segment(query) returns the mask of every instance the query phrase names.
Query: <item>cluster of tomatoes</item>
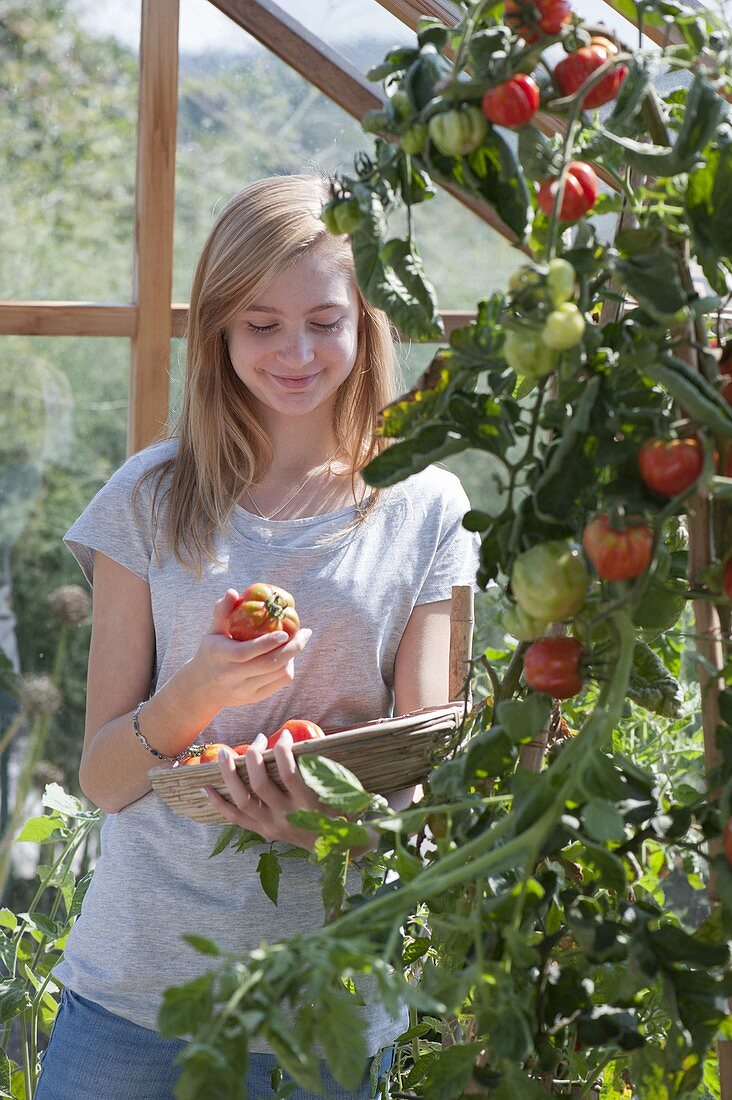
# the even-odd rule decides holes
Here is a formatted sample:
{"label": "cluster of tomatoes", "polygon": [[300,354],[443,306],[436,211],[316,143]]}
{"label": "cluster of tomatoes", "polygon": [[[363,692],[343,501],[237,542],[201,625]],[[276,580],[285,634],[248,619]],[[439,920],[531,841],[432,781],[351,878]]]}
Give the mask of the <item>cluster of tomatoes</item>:
{"label": "cluster of tomatoes", "polygon": [[[325,734],[321,727],[312,721],[303,719],[291,719],[285,723],[274,733],[268,737],[266,749],[272,749],[277,744],[285,730],[289,731],[294,743],[324,738]],[[215,742],[192,747],[190,754],[180,762],[186,765],[213,763],[218,761],[219,752],[223,749],[230,750],[237,756],[243,756],[248,750],[250,742],[247,742],[232,746]]]}
{"label": "cluster of tomatoes", "polygon": [[556,257],[546,265],[525,264],[509,279],[509,308],[503,352],[504,358],[516,373],[533,380],[547,375],[556,370],[560,353],[576,346],[582,339],[586,326],[585,318],[574,300],[576,279],[575,270],[567,260]]}
{"label": "cluster of tomatoes", "polygon": [[[583,673],[590,658],[585,644],[596,640],[581,619],[572,624],[572,636],[550,636],[552,624],[565,623],[592,604],[590,565],[601,582],[618,583],[632,581],[646,572],[656,556],[656,569],[634,611],[634,621],[649,640],[674,624],[683,610],[686,597],[665,584],[668,570],[668,555],[645,515],[627,514],[619,507],[595,516],[583,529],[581,549],[568,540],[552,540],[534,546],[516,557],[511,574],[511,587],[515,603],[504,618],[505,629],[518,640],[531,643],[524,655],[524,676],[528,687],[559,699],[575,696],[583,687]],[[704,447],[697,435],[684,438],[649,438],[642,444],[638,459],[639,476],[654,494],[673,499],[692,490],[705,469]],[[724,568],[723,590],[732,599],[732,558]]]}
{"label": "cluster of tomatoes", "polygon": [[[280,587],[267,583],[258,582],[244,589],[234,604],[228,618],[227,631],[230,637],[237,641],[248,641],[278,631],[284,631],[291,639],[300,628],[300,621],[292,595]],[[325,734],[319,725],[309,720],[301,719],[291,719],[268,737],[266,749],[272,749],[277,744],[285,730],[289,731],[294,743],[324,738]],[[192,747],[190,753],[180,763],[187,765],[217,763],[219,751],[229,749],[239,756],[246,754],[250,743],[246,742],[233,746],[215,742]]]}
{"label": "cluster of tomatoes", "polygon": [[[401,138],[404,152],[415,154],[423,149],[428,138],[441,153],[448,156],[465,156],[481,145],[486,135],[488,123],[511,129],[518,129],[531,121],[539,109],[542,97],[551,108],[551,101],[575,96],[600,69],[606,70],[584,93],[581,106],[586,109],[599,107],[614,100],[629,70],[619,59],[618,47],[608,37],[592,36],[587,44],[573,50],[553,68],[551,84],[543,92],[534,76],[523,72],[516,73],[485,91],[479,107],[474,104],[466,103],[433,115],[425,125],[419,123],[408,128]],[[598,181],[594,169],[587,163],[572,161],[567,166],[562,179],[549,178],[540,183],[537,196],[538,207],[548,215],[552,214],[558,189],[562,194],[558,214],[562,222],[573,222],[584,216],[594,205],[598,196]],[[530,45],[543,37],[556,37],[571,18],[570,0],[534,0],[532,18],[526,17],[531,8],[524,0],[506,0],[505,23]]]}

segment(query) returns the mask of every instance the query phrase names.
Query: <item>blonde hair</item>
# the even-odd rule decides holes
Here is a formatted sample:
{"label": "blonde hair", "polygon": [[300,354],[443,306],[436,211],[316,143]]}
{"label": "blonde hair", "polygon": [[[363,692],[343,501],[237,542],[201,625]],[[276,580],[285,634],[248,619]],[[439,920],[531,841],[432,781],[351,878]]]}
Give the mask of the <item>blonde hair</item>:
{"label": "blonde hair", "polygon": [[[315,247],[326,248],[346,271],[353,272],[351,249],[346,237],[333,237],[320,219],[321,206],[331,196],[327,179],[303,174],[260,179],[234,196],[219,215],[205,243],[195,271],[190,302],[186,367],[181,415],[172,435],[180,440],[176,455],[147,471],[141,481],[154,477],[153,516],[154,533],[162,525],[179,562],[200,572],[205,560],[215,561],[214,540],[216,532],[225,527],[241,493],[259,479],[271,463],[272,449],[247,388],[232,368],[227,345],[227,329],[239,312],[258,297],[270,280],[294,265],[304,254]],[[355,366],[337,392],[332,423],[340,452],[350,468],[355,501],[356,471],[384,448],[384,442],[373,437],[379,410],[397,395],[397,363],[391,326],[386,316],[359,295],[362,318]],[[375,501],[373,494],[363,515]]]}

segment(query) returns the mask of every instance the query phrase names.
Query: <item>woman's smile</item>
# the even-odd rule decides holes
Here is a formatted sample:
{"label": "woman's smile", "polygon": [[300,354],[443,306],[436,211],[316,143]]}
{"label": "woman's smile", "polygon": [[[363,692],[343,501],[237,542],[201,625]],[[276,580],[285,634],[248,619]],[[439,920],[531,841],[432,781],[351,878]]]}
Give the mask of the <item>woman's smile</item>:
{"label": "woman's smile", "polygon": [[314,383],[316,379],[320,376],[321,371],[317,371],[307,375],[296,377],[283,376],[273,373],[269,376],[284,388],[288,390],[304,390]]}

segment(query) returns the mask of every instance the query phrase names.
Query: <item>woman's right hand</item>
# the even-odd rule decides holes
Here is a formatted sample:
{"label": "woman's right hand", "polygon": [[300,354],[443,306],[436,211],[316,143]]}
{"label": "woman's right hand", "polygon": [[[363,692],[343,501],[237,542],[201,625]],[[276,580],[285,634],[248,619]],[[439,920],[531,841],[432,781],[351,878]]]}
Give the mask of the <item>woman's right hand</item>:
{"label": "woman's right hand", "polygon": [[273,632],[251,641],[236,641],[227,635],[228,618],[240,593],[230,588],[215,605],[211,625],[189,665],[189,671],[193,677],[193,685],[199,697],[208,697],[217,710],[259,702],[293,683],[294,675],[294,659],[304,648],[312,633],[310,629],[301,629],[290,639],[285,631]]}

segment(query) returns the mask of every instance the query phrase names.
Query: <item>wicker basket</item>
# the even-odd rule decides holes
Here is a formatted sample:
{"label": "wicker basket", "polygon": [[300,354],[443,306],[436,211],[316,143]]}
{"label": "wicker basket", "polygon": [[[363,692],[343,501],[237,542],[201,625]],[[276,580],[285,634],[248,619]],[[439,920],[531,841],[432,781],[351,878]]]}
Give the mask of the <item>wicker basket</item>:
{"label": "wicker basket", "polygon": [[[292,747],[295,757],[317,753],[338,762],[355,774],[369,792],[384,795],[422,781],[430,770],[432,753],[448,742],[460,723],[464,708],[463,703],[454,703],[394,718],[378,720],[327,735],[326,739],[297,743]],[[228,797],[217,763],[187,766],[155,767],[148,772],[153,788],[175,812],[203,823],[227,823],[200,791],[203,786],[211,787]],[[263,754],[269,776],[281,787],[273,749]],[[248,787],[248,775],[244,756],[235,764],[243,783]]]}

